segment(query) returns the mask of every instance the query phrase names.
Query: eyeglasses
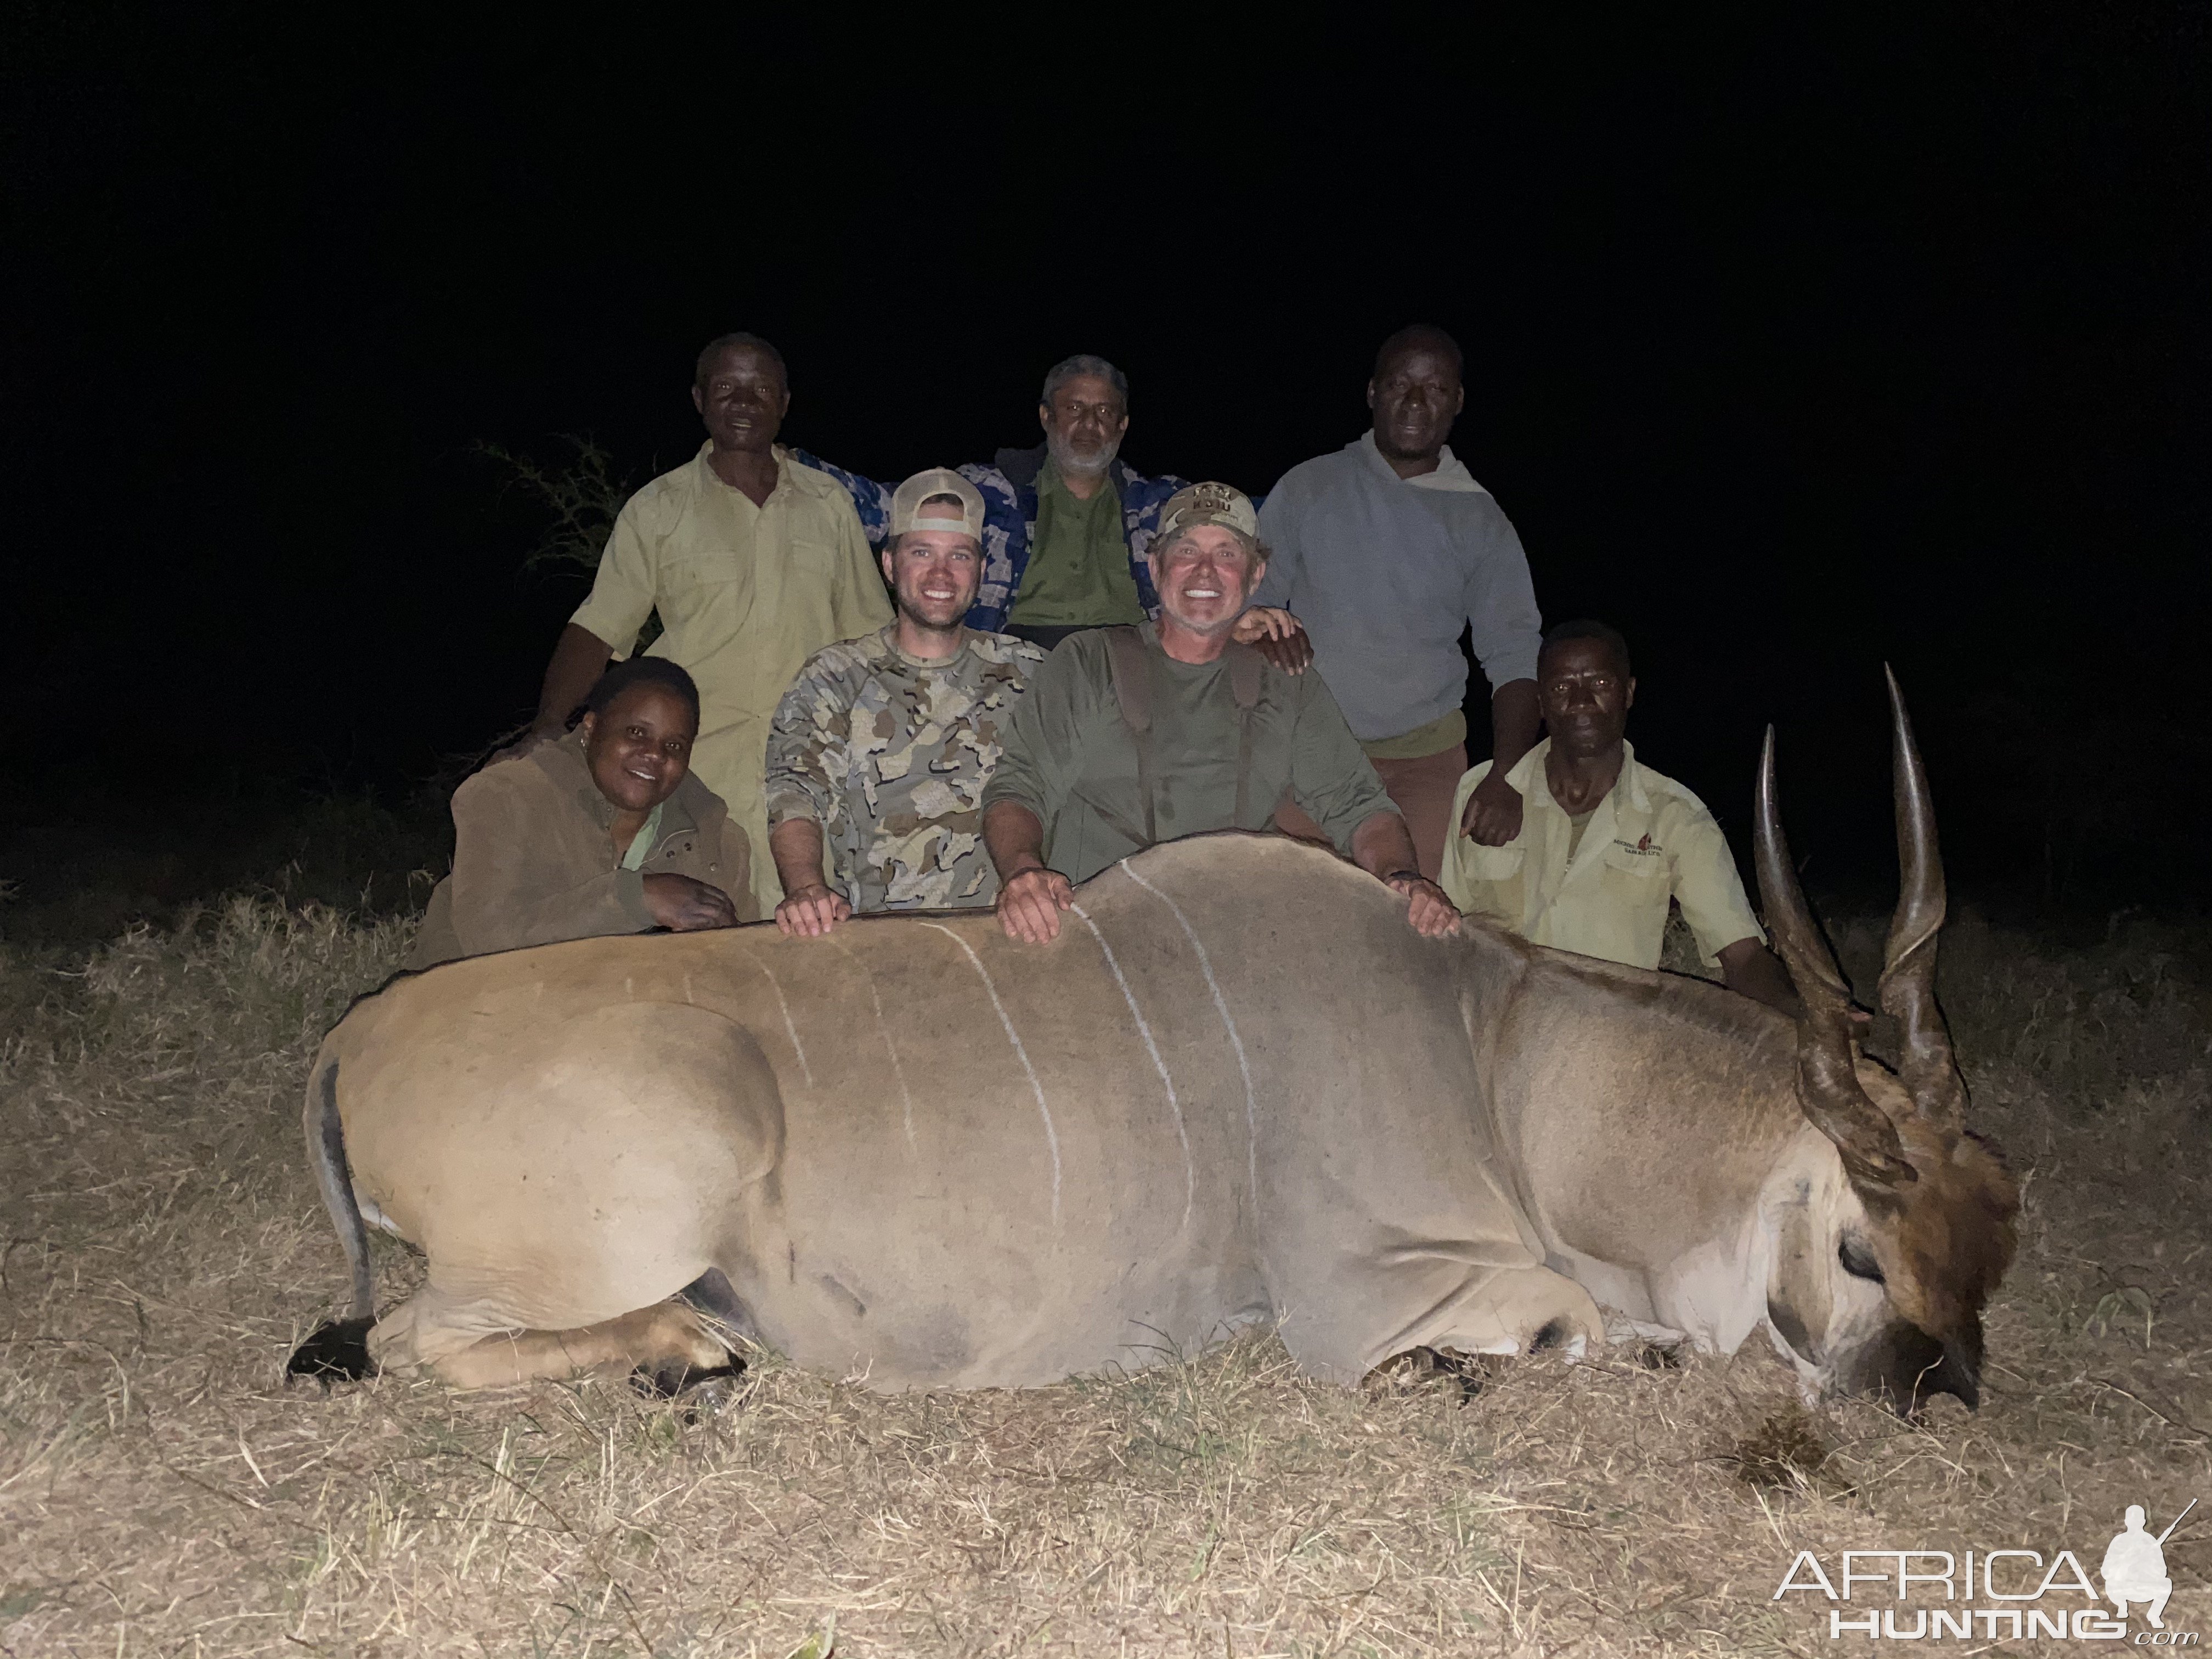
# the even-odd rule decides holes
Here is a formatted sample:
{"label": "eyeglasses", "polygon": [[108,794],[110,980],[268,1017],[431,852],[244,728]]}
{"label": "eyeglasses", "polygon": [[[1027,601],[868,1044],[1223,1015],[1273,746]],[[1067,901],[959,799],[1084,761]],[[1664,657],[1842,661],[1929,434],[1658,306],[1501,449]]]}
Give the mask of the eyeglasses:
{"label": "eyeglasses", "polygon": [[1064,423],[1073,425],[1089,419],[1103,426],[1116,425],[1123,416],[1122,408],[1117,403],[1103,401],[1088,405],[1068,398],[1053,404],[1054,411]]}

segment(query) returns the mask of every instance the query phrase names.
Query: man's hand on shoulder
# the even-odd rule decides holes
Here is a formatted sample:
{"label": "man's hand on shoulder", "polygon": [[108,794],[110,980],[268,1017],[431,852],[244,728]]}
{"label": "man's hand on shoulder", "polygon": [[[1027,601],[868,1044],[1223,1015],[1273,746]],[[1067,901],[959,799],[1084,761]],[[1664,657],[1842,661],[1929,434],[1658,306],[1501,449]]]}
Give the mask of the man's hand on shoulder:
{"label": "man's hand on shoulder", "polygon": [[1028,944],[1045,944],[1055,939],[1060,928],[1060,913],[1073,907],[1072,884],[1063,874],[1040,866],[1022,871],[1002,886],[994,908],[1007,936]]}
{"label": "man's hand on shoulder", "polygon": [[817,883],[787,896],[776,908],[774,921],[786,937],[820,937],[827,934],[836,924],[848,919],[853,913],[849,902],[823,884]]}
{"label": "man's hand on shoulder", "polygon": [[1255,606],[1244,611],[1237,619],[1231,635],[1237,641],[1255,646],[1281,672],[1294,675],[1304,673],[1313,661],[1314,653],[1310,638],[1297,618],[1288,611],[1275,607]]}
{"label": "man's hand on shoulder", "polygon": [[657,924],[679,933],[734,926],[738,920],[732,898],[722,890],[690,877],[673,872],[655,872],[643,877],[644,901]]}
{"label": "man's hand on shoulder", "polygon": [[1401,872],[1387,878],[1388,886],[1409,900],[1408,924],[1425,937],[1440,937],[1457,933],[1462,915],[1438,885],[1413,872]]}
{"label": "man's hand on shoulder", "polygon": [[1461,832],[1484,846],[1504,846],[1517,837],[1522,826],[1523,803],[1522,795],[1506,780],[1503,773],[1495,768],[1474,787],[1462,816]]}

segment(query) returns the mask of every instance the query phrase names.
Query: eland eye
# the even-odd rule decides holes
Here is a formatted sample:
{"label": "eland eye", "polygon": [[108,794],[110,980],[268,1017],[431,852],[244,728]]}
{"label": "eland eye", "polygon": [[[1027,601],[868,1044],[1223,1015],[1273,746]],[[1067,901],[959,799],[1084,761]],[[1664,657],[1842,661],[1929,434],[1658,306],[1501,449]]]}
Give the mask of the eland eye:
{"label": "eland eye", "polygon": [[1848,1238],[1839,1242],[1838,1254],[1838,1263],[1846,1273],[1854,1277],[1880,1285],[1885,1282],[1884,1276],[1879,1266],[1873,1257],[1862,1248]]}

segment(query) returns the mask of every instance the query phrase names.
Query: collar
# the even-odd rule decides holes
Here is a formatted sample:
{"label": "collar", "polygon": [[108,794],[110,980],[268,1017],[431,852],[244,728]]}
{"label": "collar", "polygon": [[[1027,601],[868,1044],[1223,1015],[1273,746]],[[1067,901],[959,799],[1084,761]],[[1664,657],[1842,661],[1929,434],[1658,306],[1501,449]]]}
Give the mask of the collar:
{"label": "collar", "polygon": [[1036,477],[1036,489],[1041,500],[1048,491],[1056,491],[1065,497],[1069,506],[1078,512],[1087,512],[1098,507],[1103,495],[1111,495],[1115,512],[1119,512],[1121,490],[1117,472],[1119,464],[1118,456],[1109,465],[1102,480],[1105,487],[1104,491],[1096,492],[1087,500],[1078,497],[1066,487],[1063,473],[1057,462],[1048,456]]}
{"label": "collar", "polygon": [[[1050,459],[1048,444],[1040,443],[1030,448],[1005,447],[995,452],[993,465],[1017,490],[1038,491],[1042,487],[1043,472]],[[1125,499],[1132,484],[1144,480],[1128,468],[1118,453],[1106,472],[1118,499]]]}
{"label": "collar", "polygon": [[1490,493],[1476,481],[1447,444],[1440,450],[1437,467],[1433,471],[1403,480],[1381,455],[1370,428],[1348,448],[1360,448],[1389,479],[1415,487],[1451,493]]}
{"label": "collar", "polygon": [[[801,476],[806,471],[790,449],[778,442],[771,446],[771,453],[777,467],[777,483],[770,493],[771,500],[789,491],[805,491],[809,487]],[[696,467],[702,488],[743,494],[721,478],[711,467],[712,439],[703,441],[696,455]]]}
{"label": "collar", "polygon": [[664,836],[664,818],[668,802],[665,801],[653,807],[618,860],[618,867],[627,871],[641,871],[659,845]]}
{"label": "collar", "polygon": [[[1541,771],[1552,742],[1547,736],[1533,747],[1509,772],[1506,779],[1522,795],[1525,803],[1534,798],[1565,814],[1550,791]],[[1649,812],[1652,806],[1641,779],[1632,742],[1624,738],[1622,764],[1614,786],[1600,802],[1618,799],[1637,812]]]}
{"label": "collar", "polygon": [[892,622],[878,630],[875,637],[878,647],[872,654],[875,662],[900,665],[922,672],[942,672],[956,666],[962,658],[969,653],[977,637],[975,630],[963,623],[958,650],[943,658],[926,659],[906,653],[896,642],[896,617]]}

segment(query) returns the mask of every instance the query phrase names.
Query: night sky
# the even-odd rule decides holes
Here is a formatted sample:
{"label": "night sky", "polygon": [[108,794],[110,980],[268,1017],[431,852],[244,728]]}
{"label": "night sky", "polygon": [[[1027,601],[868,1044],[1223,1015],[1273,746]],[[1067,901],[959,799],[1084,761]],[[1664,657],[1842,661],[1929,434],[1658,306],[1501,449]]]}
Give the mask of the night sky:
{"label": "night sky", "polygon": [[12,8],[0,44],[9,331],[0,374],[11,488],[7,585],[35,718],[10,758],[12,820],[64,823],[154,797],[179,816],[247,781],[404,793],[529,713],[550,644],[582,586],[519,569],[543,524],[477,451],[487,441],[557,457],[562,433],[591,433],[639,483],[696,447],[688,375],[704,339],[740,327],[777,341],[793,368],[787,441],[883,478],[1032,442],[1041,373],[1072,350],[1109,356],[1132,376],[1131,465],[1264,489],[1291,465],[1357,436],[1373,346],[1408,319],[1442,323],[1467,349],[1469,402],[1452,443],[1521,530],[1547,616],[1602,615],[1637,648],[1638,752],[1702,793],[1742,846],[1759,729],[1778,723],[1790,824],[1812,882],[1888,881],[1881,662],[1895,663],[1919,716],[1955,878],[2088,904],[2204,899],[2205,656],[2212,13],[2083,5],[1879,10],[1559,25],[1548,7],[1413,29],[1388,13],[1276,14],[1221,33],[1096,9],[780,27],[748,10],[482,35],[208,13],[182,23],[89,6]]}

